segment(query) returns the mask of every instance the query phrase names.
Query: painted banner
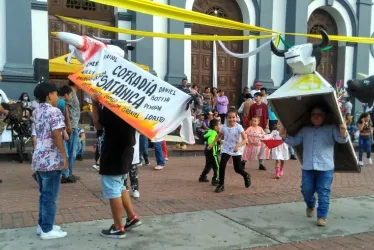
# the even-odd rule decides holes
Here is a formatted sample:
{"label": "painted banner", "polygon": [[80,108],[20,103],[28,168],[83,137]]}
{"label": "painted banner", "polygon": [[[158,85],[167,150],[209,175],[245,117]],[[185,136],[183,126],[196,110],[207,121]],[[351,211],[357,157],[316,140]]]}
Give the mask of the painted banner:
{"label": "painted banner", "polygon": [[191,117],[191,110],[185,108],[191,96],[138,67],[118,55],[114,54],[104,47],[97,51],[93,56],[89,57],[82,69],[75,73],[69,76],[69,79],[78,85],[84,91],[91,95],[97,94],[99,102],[108,108],[148,138],[156,140],[162,139],[166,135],[170,133],[182,124],[181,136],[184,141],[190,144],[194,144],[194,138],[192,133],[192,123],[188,122]]}

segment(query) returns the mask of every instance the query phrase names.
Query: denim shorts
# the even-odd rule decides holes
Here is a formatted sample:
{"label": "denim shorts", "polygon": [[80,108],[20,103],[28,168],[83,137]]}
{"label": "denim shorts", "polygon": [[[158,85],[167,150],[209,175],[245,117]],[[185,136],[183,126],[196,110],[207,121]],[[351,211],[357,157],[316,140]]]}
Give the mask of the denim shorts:
{"label": "denim shorts", "polygon": [[126,189],[125,182],[124,182],[127,177],[127,175],[119,175],[115,176],[105,175],[101,175],[101,181],[103,197],[106,199],[113,199],[118,198],[122,196],[122,191]]}

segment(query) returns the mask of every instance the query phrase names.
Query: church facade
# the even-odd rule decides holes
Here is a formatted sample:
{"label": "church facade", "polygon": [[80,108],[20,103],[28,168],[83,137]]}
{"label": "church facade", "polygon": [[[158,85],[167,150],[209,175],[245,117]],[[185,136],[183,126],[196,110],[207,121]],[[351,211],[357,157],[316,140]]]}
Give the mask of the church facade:
{"label": "church facade", "polygon": [[[181,22],[101,5],[85,0],[50,0],[46,1],[26,0],[7,0],[0,3],[0,25],[4,26],[0,31],[0,70],[3,76],[0,88],[14,93],[11,88],[21,86],[25,89],[32,85],[32,62],[34,58],[54,58],[68,53],[68,46],[49,35],[54,31],[65,31],[83,35],[93,35],[107,38],[132,39],[136,38],[128,35],[111,33],[59,20],[54,15],[64,15],[107,25],[146,31],[183,34],[238,35],[258,34],[252,32],[222,29]],[[183,8],[263,27],[281,32],[318,34],[319,29],[324,29],[330,34],[369,37],[374,36],[373,0],[200,0],[154,0]],[[192,83],[202,88],[212,85],[213,43],[204,41],[186,41],[145,37],[129,55],[132,61],[149,66],[152,73],[174,85],[179,85],[184,77]],[[223,88],[230,100],[234,103],[243,87],[252,86],[254,82],[261,81],[266,88],[275,89],[288,79],[291,73],[285,66],[284,59],[274,56],[269,49],[247,59],[240,59],[229,56],[222,49],[218,48],[217,56],[218,76],[218,88]],[[333,86],[338,79],[345,81],[357,77],[357,73],[374,74],[374,50],[372,45],[331,41],[332,48],[324,53],[318,70]],[[224,42],[227,48],[236,53],[248,52],[265,43],[267,39],[257,40]],[[291,45],[319,41],[301,36],[286,36],[285,40]],[[51,78],[62,84],[66,81],[66,77]],[[18,11],[21,15],[8,14],[10,10]],[[20,74],[15,72],[25,72]]]}

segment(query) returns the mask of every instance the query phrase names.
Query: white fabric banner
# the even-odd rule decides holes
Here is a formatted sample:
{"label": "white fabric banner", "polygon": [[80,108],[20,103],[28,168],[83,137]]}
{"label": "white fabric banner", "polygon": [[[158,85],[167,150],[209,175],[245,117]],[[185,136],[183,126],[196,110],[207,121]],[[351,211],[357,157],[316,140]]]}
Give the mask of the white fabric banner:
{"label": "white fabric banner", "polygon": [[190,96],[177,88],[138,67],[120,56],[110,52],[107,47],[102,47],[98,49],[96,45],[96,51],[91,51],[92,55],[88,60],[85,60],[85,66],[79,71],[69,76],[70,79],[90,95],[97,94],[100,102],[148,138],[157,140],[174,131],[178,126],[183,125],[180,132],[181,136],[186,143],[195,144],[192,128],[192,122],[188,123],[191,113],[191,109],[186,109]]}
{"label": "white fabric banner", "polygon": [[270,49],[270,42],[273,40],[270,40],[254,50],[243,54],[240,54],[232,52],[226,48],[224,44],[220,41],[218,41],[219,44],[225,52],[231,56],[238,58],[247,58],[252,56],[258,53],[262,50],[266,48]]}

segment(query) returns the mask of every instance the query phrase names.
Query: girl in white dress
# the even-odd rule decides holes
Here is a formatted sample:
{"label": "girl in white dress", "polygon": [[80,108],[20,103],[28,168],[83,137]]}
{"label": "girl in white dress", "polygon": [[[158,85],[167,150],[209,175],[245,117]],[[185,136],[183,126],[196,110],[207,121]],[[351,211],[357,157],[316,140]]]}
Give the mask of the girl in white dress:
{"label": "girl in white dress", "polygon": [[[288,146],[285,142],[277,147],[273,148],[271,154],[273,160],[275,160],[276,179],[279,179],[283,174],[284,164],[285,160],[289,160],[289,157]],[[271,131],[271,135],[272,139],[281,140],[282,140],[281,136],[279,134],[279,130],[281,129],[281,125],[279,121],[276,124],[276,130]]]}

